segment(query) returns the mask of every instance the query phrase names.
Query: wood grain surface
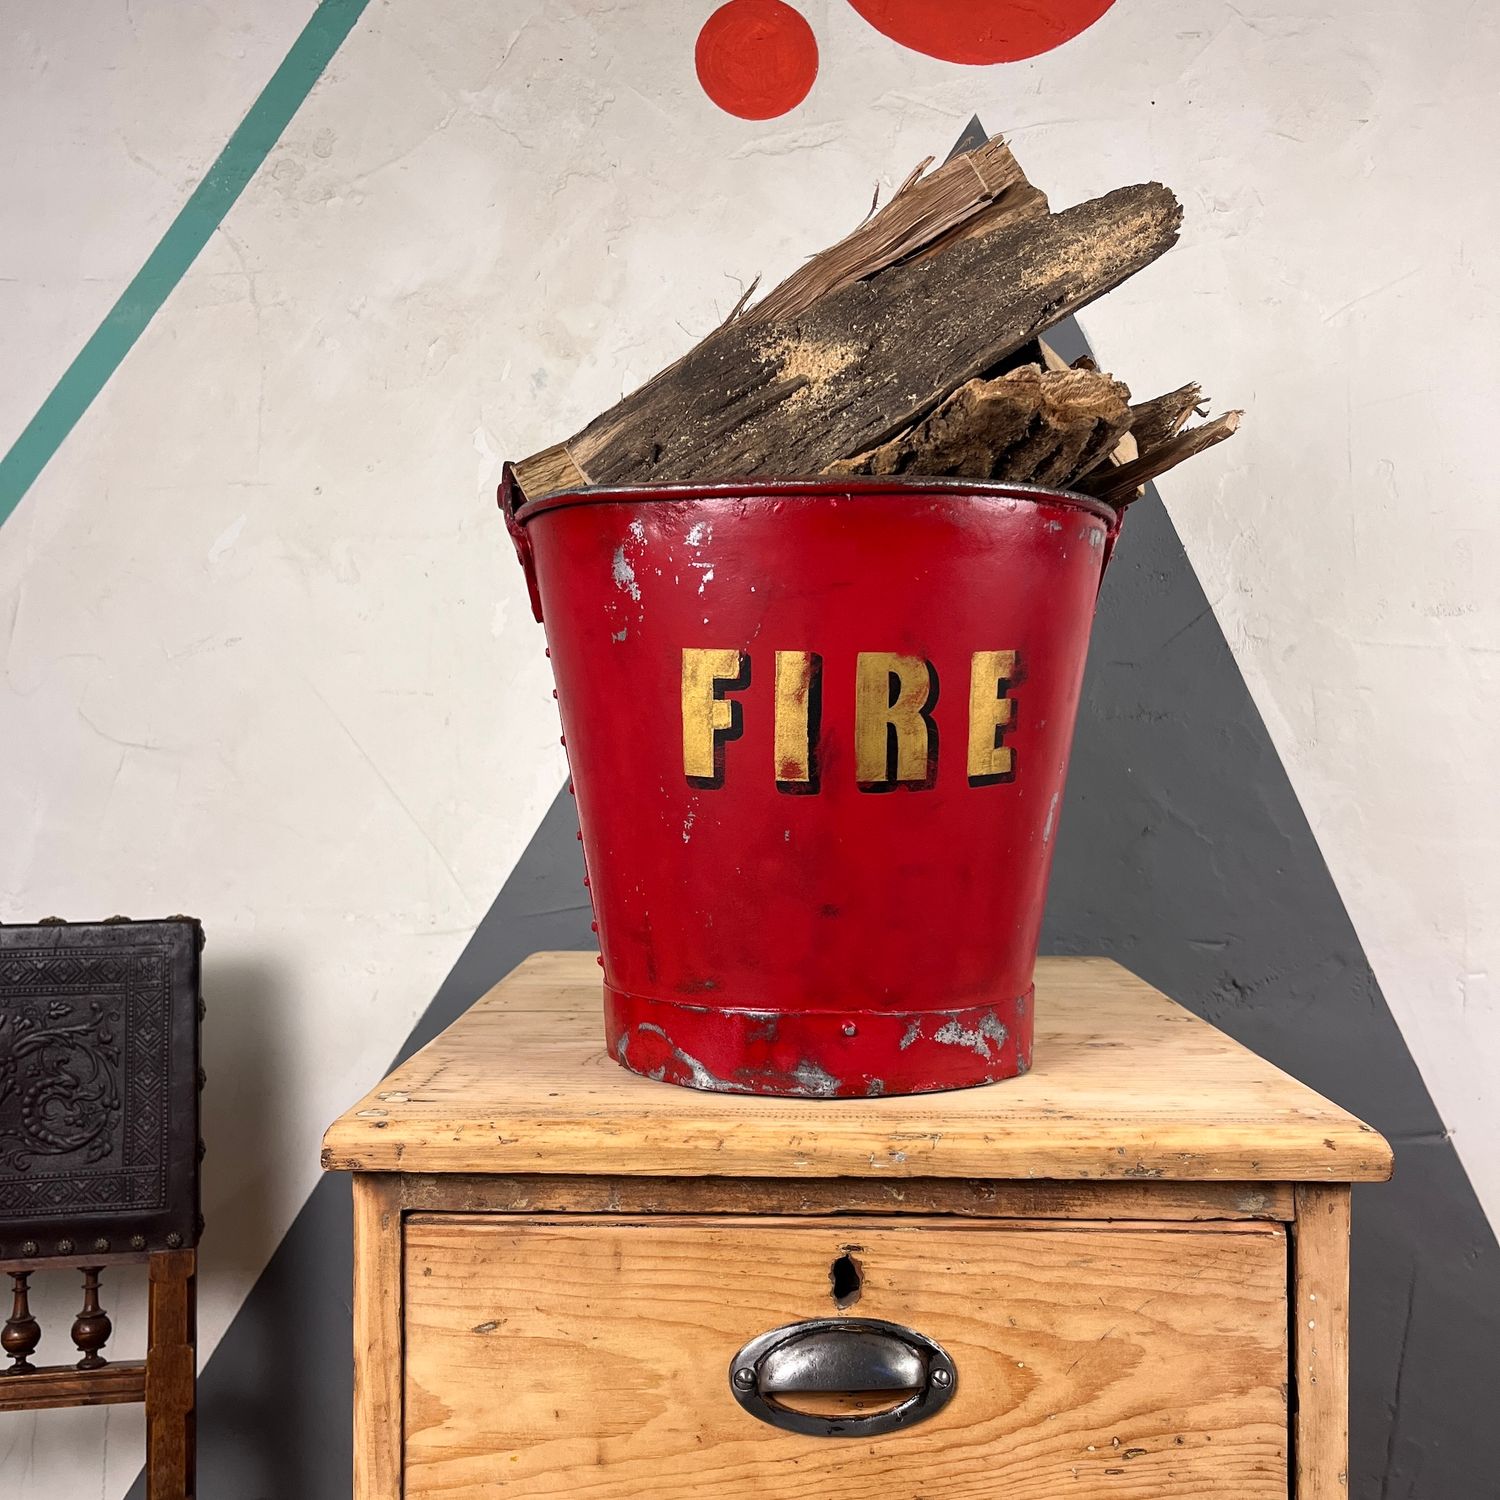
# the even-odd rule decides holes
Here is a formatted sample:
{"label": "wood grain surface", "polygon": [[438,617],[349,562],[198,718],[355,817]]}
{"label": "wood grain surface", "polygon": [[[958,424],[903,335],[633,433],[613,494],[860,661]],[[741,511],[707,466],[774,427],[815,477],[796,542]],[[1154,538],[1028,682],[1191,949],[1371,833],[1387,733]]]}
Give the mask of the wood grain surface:
{"label": "wood grain surface", "polygon": [[[1287,1238],[1282,1225],[954,1225],[952,1221],[592,1220],[417,1214],[406,1219],[406,1500],[477,1500],[497,1494],[594,1500],[704,1500],[755,1495],[758,1500],[1002,1500],[1286,1500]],[[753,1335],[802,1318],[831,1315],[830,1265],[845,1252],[859,1261],[863,1291],[849,1314],[894,1320],[939,1340],[960,1372],[953,1401],[927,1422],[880,1438],[849,1440],[791,1435],[754,1420],[733,1401],[727,1382],[730,1357]]]}
{"label": "wood grain surface", "polygon": [[1377,1133],[1113,963],[1102,959],[1043,958],[1036,965],[1036,1065],[1029,1075],[986,1087],[935,1095],[855,1101],[752,1098],[684,1090],[629,1074],[606,1054],[602,1042],[599,972],[592,953],[537,953],[330,1127],[324,1140],[326,1168],[362,1171],[808,1177],[949,1177],[1267,1182],[1381,1180],[1389,1175],[1392,1153]]}
{"label": "wood grain surface", "polygon": [[146,1366],[144,1361],[111,1362],[101,1369],[79,1371],[75,1364],[39,1367],[33,1373],[13,1374],[7,1371],[0,1375],[0,1413],[53,1408],[144,1402],[146,1393]]}
{"label": "wood grain surface", "polygon": [[685,1177],[520,1176],[428,1173],[398,1177],[402,1210],[501,1213],[587,1213],[808,1216],[871,1215],[949,1215],[975,1219],[1172,1220],[1293,1219],[1294,1191],[1288,1184],[1232,1183],[991,1181],[955,1178],[842,1179]]}
{"label": "wood grain surface", "polygon": [[1351,1222],[1351,1194],[1348,1186],[1306,1184],[1296,1189],[1293,1337],[1296,1402],[1296,1500],[1348,1500],[1349,1350],[1349,1261]]}
{"label": "wood grain surface", "polygon": [[146,1500],[193,1500],[196,1493],[196,1249],[153,1253],[149,1263],[148,1349],[145,1372],[146,1433]]}
{"label": "wood grain surface", "polygon": [[354,1365],[353,1444],[353,1500],[401,1500],[402,1442],[402,1225],[397,1178],[361,1174],[353,1180],[354,1269],[351,1307]]}

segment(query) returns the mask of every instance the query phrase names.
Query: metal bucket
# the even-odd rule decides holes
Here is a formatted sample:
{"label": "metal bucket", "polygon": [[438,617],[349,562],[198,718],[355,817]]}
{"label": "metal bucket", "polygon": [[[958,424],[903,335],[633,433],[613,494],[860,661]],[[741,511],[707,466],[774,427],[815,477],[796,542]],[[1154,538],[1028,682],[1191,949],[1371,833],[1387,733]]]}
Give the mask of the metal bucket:
{"label": "metal bucket", "polygon": [[1021,486],[950,481],[752,482],[581,490],[522,505],[508,469],[499,499],[549,642],[602,956],[607,1045],[623,1066],[655,1079],[716,1091],[816,1097],[865,1097],[964,1087],[1014,1076],[1031,1066],[1034,960],[1095,599],[1118,522],[1114,511],[1089,499]]}

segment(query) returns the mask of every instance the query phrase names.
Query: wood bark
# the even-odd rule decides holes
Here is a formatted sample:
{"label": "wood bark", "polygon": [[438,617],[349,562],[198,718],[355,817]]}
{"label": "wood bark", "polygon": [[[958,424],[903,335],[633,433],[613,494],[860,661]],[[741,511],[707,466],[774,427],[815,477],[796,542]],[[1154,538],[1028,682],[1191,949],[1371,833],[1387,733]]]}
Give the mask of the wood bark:
{"label": "wood bark", "polygon": [[749,323],[769,324],[802,314],[829,292],[870,276],[910,256],[933,254],[962,238],[988,233],[1004,224],[1046,215],[1048,207],[1044,194],[1030,184],[1004,141],[997,137],[972,152],[958,156],[927,176],[914,173],[889,201],[849,235],[812,258],[741,315]]}
{"label": "wood bark", "polygon": [[1033,482],[1064,487],[1102,461],[1117,443],[1129,424],[1128,389],[1122,384],[1092,370],[1067,368],[1043,370],[1029,364],[995,379],[969,381],[914,427],[867,453],[831,464],[827,473],[876,476],[910,474]]}

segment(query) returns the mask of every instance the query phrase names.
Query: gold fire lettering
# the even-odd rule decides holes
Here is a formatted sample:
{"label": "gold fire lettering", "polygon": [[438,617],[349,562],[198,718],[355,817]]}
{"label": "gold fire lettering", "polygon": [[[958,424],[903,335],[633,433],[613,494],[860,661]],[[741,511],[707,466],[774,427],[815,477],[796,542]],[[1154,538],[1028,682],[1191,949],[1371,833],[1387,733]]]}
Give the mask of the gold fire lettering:
{"label": "gold fire lettering", "polygon": [[685,775],[693,780],[716,781],[722,774],[722,747],[725,740],[734,737],[739,731],[739,704],[728,701],[723,693],[731,687],[742,686],[743,653],[735,649],[683,648],[681,677],[683,765]]}
{"label": "gold fire lettering", "polygon": [[782,785],[811,787],[814,777],[815,740],[817,731],[819,658],[814,653],[803,651],[777,651],[775,658],[775,695],[774,750],[775,780]]}
{"label": "gold fire lettering", "polygon": [[930,784],[935,763],[937,734],[932,712],[937,696],[937,679],[931,664],[920,657],[882,652],[860,652],[857,657],[855,703],[855,749],[856,779],[861,785]]}
{"label": "gold fire lettering", "polygon": [[1009,777],[1013,771],[1014,751],[1001,743],[1005,729],[1012,724],[1014,704],[1007,694],[1015,673],[1016,651],[975,651],[972,655],[969,706],[968,774],[971,784],[980,785]]}

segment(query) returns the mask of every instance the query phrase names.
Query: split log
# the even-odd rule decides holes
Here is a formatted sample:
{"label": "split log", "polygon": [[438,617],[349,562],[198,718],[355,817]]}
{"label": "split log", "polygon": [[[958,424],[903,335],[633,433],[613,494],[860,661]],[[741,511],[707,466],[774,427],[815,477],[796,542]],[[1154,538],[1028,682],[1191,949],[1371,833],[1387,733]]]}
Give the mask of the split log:
{"label": "split log", "polygon": [[1124,434],[1130,419],[1128,388],[1106,375],[1079,368],[1042,369],[1030,364],[993,380],[970,380],[914,427],[865,454],[829,465],[827,473],[846,475],[919,475],[1011,480],[1065,487],[1100,463]]}
{"label": "split log", "polygon": [[921,175],[926,164],[905,181],[888,203],[845,238],[816,255],[740,316],[747,322],[767,324],[799,316],[832,291],[871,276],[913,255],[932,255],[960,239],[988,233],[1006,224],[1047,215],[1047,197],[1030,183],[1003,139],[996,137],[971,152],[956,156],[933,173]]}
{"label": "split log", "polygon": [[685,356],[566,442],[518,464],[516,477],[528,498],[583,483],[641,483],[816,474],[846,455],[866,452],[916,423],[963,383],[987,371],[1048,328],[1155,260],[1175,242],[1182,212],[1176,198],[1158,183],[1121,189],[1053,216],[1011,223],[951,245],[933,257],[910,259],[821,297],[799,317],[762,325],[745,314],[721,327]]}
{"label": "split log", "polygon": [[[1099,367],[1092,356],[1086,354],[1079,357],[1071,366],[1044,339],[1038,341],[1044,367],[1048,370],[1084,369],[1095,370]],[[1134,460],[1138,455],[1136,440],[1131,431],[1127,430],[1121,434],[1116,444],[1106,455],[1107,461],[1117,466]],[[1080,467],[1071,478],[1076,479],[1089,470]]]}
{"label": "split log", "polygon": [[1181,431],[1166,442],[1142,452],[1136,461],[1116,468],[1100,470],[1080,482],[1077,486],[1082,492],[1116,506],[1129,503],[1141,486],[1189,458],[1226,439],[1236,431],[1243,412],[1231,411],[1191,429]]}
{"label": "split log", "polygon": [[1132,409],[1131,431],[1141,452],[1161,445],[1176,435],[1203,401],[1201,386],[1196,383],[1189,383],[1169,393],[1135,405]]}

